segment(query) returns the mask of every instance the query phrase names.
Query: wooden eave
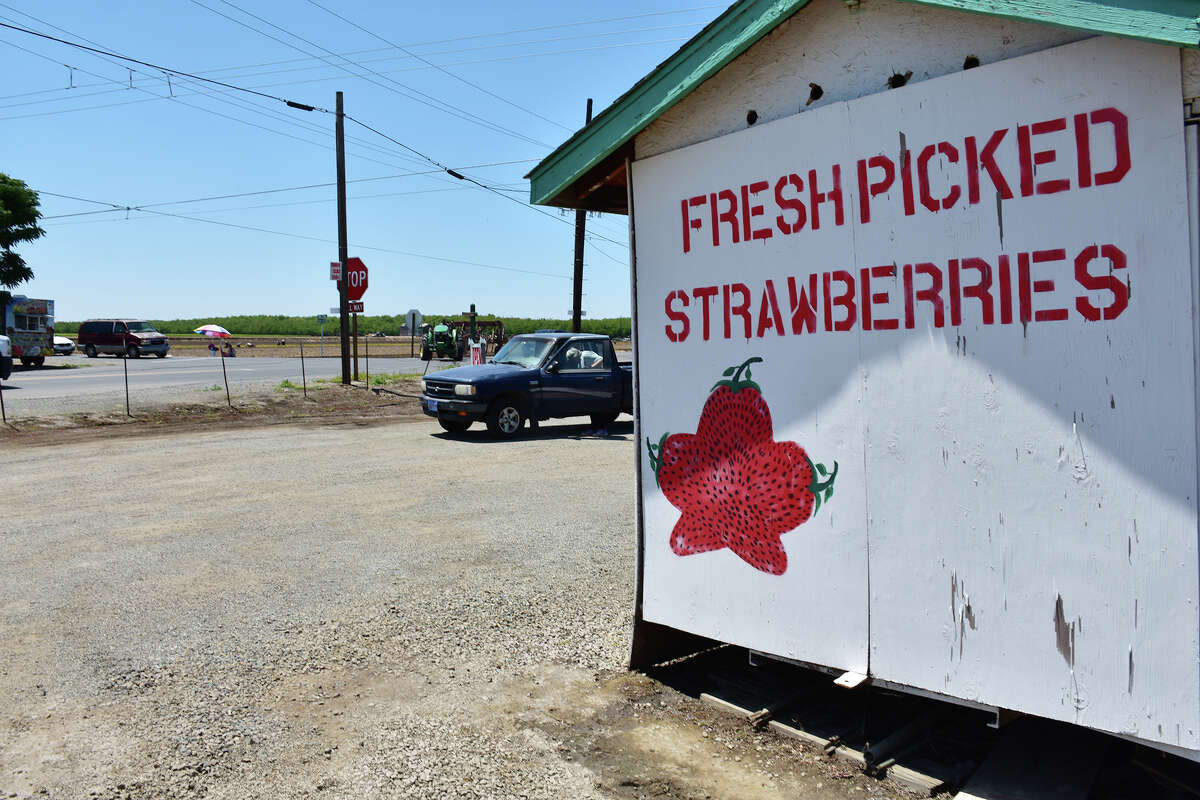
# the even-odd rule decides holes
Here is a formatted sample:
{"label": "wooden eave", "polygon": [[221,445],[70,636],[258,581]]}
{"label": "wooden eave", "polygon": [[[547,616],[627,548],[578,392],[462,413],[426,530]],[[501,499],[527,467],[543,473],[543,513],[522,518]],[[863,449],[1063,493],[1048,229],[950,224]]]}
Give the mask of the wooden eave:
{"label": "wooden eave", "polygon": [[[531,203],[544,205],[626,214],[625,159],[633,156],[634,137],[713,75],[805,5],[810,0],[739,0],[588,124],[550,154],[526,176],[531,182]],[[1139,39],[1177,47],[1200,48],[1200,3],[1195,0],[902,0],[915,3],[1081,30],[1097,34]]]}

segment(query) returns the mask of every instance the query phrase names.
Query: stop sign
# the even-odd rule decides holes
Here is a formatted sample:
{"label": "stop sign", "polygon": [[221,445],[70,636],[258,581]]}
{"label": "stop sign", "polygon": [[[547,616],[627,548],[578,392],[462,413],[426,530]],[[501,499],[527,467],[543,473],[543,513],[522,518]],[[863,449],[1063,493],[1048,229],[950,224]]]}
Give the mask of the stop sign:
{"label": "stop sign", "polygon": [[343,278],[347,285],[347,296],[349,300],[354,301],[361,300],[368,287],[368,270],[364,263],[358,257],[351,257],[346,260]]}

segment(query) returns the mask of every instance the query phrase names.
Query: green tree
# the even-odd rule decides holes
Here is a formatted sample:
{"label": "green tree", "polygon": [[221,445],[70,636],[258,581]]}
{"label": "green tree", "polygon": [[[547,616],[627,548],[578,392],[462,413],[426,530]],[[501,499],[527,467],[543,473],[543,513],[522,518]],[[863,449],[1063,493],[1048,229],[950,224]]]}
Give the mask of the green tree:
{"label": "green tree", "polygon": [[46,232],[36,224],[41,217],[38,195],[22,181],[0,173],[0,312],[11,299],[10,293],[5,291],[33,278],[34,274],[19,254],[12,249],[15,245],[40,238]]}

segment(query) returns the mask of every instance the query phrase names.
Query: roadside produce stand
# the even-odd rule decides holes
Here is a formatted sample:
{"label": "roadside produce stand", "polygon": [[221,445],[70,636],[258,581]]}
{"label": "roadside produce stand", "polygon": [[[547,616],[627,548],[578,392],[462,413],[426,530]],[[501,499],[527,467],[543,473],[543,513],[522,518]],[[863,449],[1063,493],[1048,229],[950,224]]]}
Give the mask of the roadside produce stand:
{"label": "roadside produce stand", "polygon": [[717,640],[827,670],[851,686],[866,681],[978,707],[1026,713],[1105,731],[1200,761],[1200,638],[1197,471],[1198,141],[1200,30],[1186,3],[1062,3],[747,0],[737,3],[531,172],[533,202],[629,214],[638,450],[638,578],[631,664],[643,667]]}

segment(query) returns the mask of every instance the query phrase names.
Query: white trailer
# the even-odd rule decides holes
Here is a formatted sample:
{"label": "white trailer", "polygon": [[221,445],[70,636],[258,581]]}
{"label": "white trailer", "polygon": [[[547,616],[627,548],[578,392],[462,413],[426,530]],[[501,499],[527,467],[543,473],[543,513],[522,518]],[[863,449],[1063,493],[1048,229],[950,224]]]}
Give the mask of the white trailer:
{"label": "white trailer", "polygon": [[[1188,101],[1200,92],[1199,39],[1134,41],[1040,10],[1057,27],[882,0],[736,4],[722,18],[751,40],[706,74],[703,40],[719,38],[720,20],[534,171],[534,200],[630,213],[639,443],[639,578],[633,662],[666,656],[682,632],[968,704],[1024,712],[1110,732],[1200,761],[1200,580],[1197,447],[1198,213],[1197,131]],[[657,79],[683,83],[663,88],[660,108],[647,102]],[[1023,4],[990,4],[1012,18]]]}

